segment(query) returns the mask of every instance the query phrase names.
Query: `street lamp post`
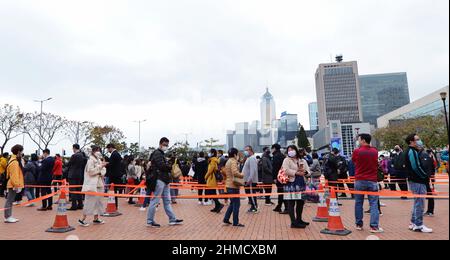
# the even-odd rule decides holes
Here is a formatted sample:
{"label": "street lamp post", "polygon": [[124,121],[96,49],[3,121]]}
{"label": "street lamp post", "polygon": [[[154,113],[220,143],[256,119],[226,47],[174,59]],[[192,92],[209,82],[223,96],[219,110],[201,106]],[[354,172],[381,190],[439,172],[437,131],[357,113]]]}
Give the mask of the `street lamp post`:
{"label": "street lamp post", "polygon": [[446,105],[447,93],[445,92],[441,92],[440,95],[442,99],[444,107],[444,115],[446,123],[447,137],[448,135],[447,145],[450,141],[450,137],[449,124],[448,114]]}
{"label": "street lamp post", "polygon": [[141,140],[141,123],[143,123],[147,121],[146,119],[143,120],[133,121],[136,123],[138,123],[139,127],[138,145],[138,147],[139,151],[138,151],[140,154]]}
{"label": "street lamp post", "polygon": [[34,102],[40,103],[40,117],[39,134],[40,135],[39,137],[38,152],[40,156],[41,146],[40,148],[41,143],[42,129],[42,123],[43,107],[43,103],[49,101],[53,99],[54,98],[50,98],[52,97],[42,100],[34,100]]}

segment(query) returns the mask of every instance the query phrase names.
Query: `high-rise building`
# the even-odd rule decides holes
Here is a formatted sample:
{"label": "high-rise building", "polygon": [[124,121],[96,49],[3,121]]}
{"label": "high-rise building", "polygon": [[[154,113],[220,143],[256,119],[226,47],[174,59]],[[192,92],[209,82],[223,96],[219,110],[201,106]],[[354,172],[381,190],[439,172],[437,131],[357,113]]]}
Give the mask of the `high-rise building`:
{"label": "high-rise building", "polygon": [[278,142],[283,146],[287,146],[289,140],[290,141],[291,141],[295,139],[298,131],[298,115],[296,114],[288,114],[287,112],[283,112],[281,115],[280,120],[280,124],[278,132],[279,132],[279,138]]}
{"label": "high-rise building", "polygon": [[410,99],[407,76],[407,73],[390,73],[388,74],[360,75],[360,81],[361,97],[363,116],[363,121],[375,126],[377,126],[377,118],[378,118],[393,111],[410,103]]}
{"label": "high-rise building", "polygon": [[266,130],[270,130],[272,126],[272,122],[276,119],[276,115],[275,102],[273,97],[268,88],[267,87],[266,91],[261,100],[261,129]]}
{"label": "high-rise building", "polygon": [[337,63],[320,64],[315,76],[316,76],[316,89],[318,105],[319,123],[319,128],[322,129],[326,127],[330,120],[338,120],[344,123],[356,123],[362,121],[362,115],[359,80],[358,66],[356,61],[348,62],[342,62],[342,56],[337,56]]}
{"label": "high-rise building", "polygon": [[308,105],[309,109],[309,116],[310,126],[310,130],[318,130],[319,126],[318,115],[318,106],[317,102],[313,102]]}

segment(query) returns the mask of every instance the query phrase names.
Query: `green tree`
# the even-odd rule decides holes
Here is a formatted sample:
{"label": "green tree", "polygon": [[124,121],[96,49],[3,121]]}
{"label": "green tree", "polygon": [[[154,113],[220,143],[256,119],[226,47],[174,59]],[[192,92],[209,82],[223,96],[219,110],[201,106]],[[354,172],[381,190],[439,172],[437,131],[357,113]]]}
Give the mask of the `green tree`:
{"label": "green tree", "polygon": [[217,147],[218,145],[219,140],[212,138],[209,139],[204,141],[206,143],[206,147],[209,149],[211,149]]}
{"label": "green tree", "polygon": [[298,141],[297,146],[301,148],[310,148],[311,146],[311,145],[307,137],[306,132],[303,126],[301,125],[300,124],[299,130],[297,134],[297,137]]}
{"label": "green tree", "polygon": [[397,145],[406,145],[405,140],[406,136],[413,133],[417,133],[428,148],[433,148],[444,147],[447,143],[447,136],[444,118],[443,114],[438,116],[427,116],[411,119],[397,121],[391,123],[388,127],[379,129],[375,132],[374,137],[379,143],[379,148],[383,150],[391,150]]}
{"label": "green tree", "polygon": [[104,151],[107,145],[111,143],[115,145],[118,151],[122,152],[123,151],[127,148],[123,141],[125,137],[123,133],[120,129],[118,129],[113,126],[97,126],[92,129],[92,144],[96,145],[102,148],[103,152]]}

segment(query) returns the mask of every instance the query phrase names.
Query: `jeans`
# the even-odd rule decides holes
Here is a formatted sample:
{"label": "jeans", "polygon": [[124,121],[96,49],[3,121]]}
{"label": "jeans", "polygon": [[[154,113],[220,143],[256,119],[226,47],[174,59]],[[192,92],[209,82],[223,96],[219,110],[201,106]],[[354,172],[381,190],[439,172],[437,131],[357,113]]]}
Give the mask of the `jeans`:
{"label": "jeans", "polygon": [[25,190],[24,191],[26,196],[29,202],[30,201],[36,199],[35,192],[35,188],[25,188]]}
{"label": "jeans", "polygon": [[[232,214],[233,216],[233,225],[238,225],[239,223],[239,217],[240,203],[240,199],[239,197],[237,198],[232,198],[230,199],[231,203],[229,205],[226,213],[224,218],[224,222],[228,222]],[[228,194],[240,194],[240,189],[238,189],[228,188],[227,191]]]}
{"label": "jeans", "polygon": [[[423,218],[425,202],[425,198],[414,198],[414,204],[413,208],[412,213],[411,223],[419,227],[423,225]],[[414,182],[410,182],[410,188],[413,194],[418,195],[426,195],[427,193],[427,188],[425,184],[416,183]]]}
{"label": "jeans", "polygon": [[169,222],[173,222],[177,220],[172,208],[171,203],[170,190],[169,185],[160,180],[157,180],[157,183],[156,188],[154,193],[155,197],[151,199],[150,204],[150,206],[148,211],[147,224],[155,224],[154,218],[156,213],[156,207],[158,204],[160,200],[160,196],[162,196],[164,207],[166,214],[169,218]]}
{"label": "jeans", "polygon": [[[373,228],[379,228],[379,214],[380,214],[378,206],[379,200],[379,196],[370,195],[368,196],[370,207],[370,226]],[[363,220],[364,214],[363,210],[364,202],[365,195],[355,194],[355,211],[356,225],[363,226]],[[378,183],[369,181],[355,181],[355,191],[379,192]]]}
{"label": "jeans", "polygon": [[[256,182],[245,186],[245,193],[248,194],[256,194],[257,190],[258,191]],[[253,197],[249,197],[250,204],[251,206],[251,210],[256,210],[258,207],[257,201],[257,197],[251,196]]]}
{"label": "jeans", "polygon": [[6,209],[4,213],[5,220],[11,217],[12,217],[12,210],[13,204],[15,201],[16,196],[16,192],[12,189],[8,189],[8,193],[6,201],[4,208]]}

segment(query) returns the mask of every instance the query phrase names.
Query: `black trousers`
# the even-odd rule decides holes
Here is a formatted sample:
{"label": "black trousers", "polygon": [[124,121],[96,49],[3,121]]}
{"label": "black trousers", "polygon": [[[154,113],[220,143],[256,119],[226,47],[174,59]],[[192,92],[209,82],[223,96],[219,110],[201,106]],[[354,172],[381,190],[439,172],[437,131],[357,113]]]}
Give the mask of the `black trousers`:
{"label": "black trousers", "polygon": [[[246,185],[245,188],[245,193],[249,195],[254,194],[256,194],[258,189],[256,183],[252,183],[251,185]],[[251,207],[252,210],[256,210],[258,208],[257,197],[253,196],[252,196],[248,198],[250,199],[249,200]]]}
{"label": "black trousers", "polygon": [[1,175],[0,173],[0,197],[4,197],[6,189],[6,173],[2,173]]}
{"label": "black trousers", "polygon": [[394,179],[389,183],[389,187],[391,190],[392,191],[397,191],[397,185],[398,185],[401,191],[407,192],[408,190],[407,180],[406,178],[402,178],[395,176],[389,176]]}
{"label": "black trousers", "polygon": [[[283,204],[284,204],[285,208],[286,211],[288,207],[286,200],[285,202],[284,197],[284,195],[282,194],[280,195],[278,195],[278,199],[277,208],[281,209]],[[277,184],[277,193],[284,193],[284,186],[278,183]]]}
{"label": "black trousers", "polygon": [[305,201],[303,200],[288,200],[287,202],[288,208],[287,208],[291,221],[292,224],[296,224],[302,221],[303,221],[302,216],[305,203]]}
{"label": "black trousers", "polygon": [[[110,180],[110,184],[121,185],[123,184],[122,178],[118,177],[110,177],[109,182]],[[115,186],[114,189],[114,193],[116,194],[120,194],[124,189],[120,187]],[[118,197],[115,197],[115,202],[117,210],[118,208]]]}
{"label": "black trousers", "polygon": [[[42,197],[52,193],[52,191],[50,187],[46,188],[37,188],[36,191],[36,197]],[[53,203],[53,197],[51,197],[42,201],[42,208],[47,208],[52,207]],[[42,186],[51,186],[46,184]]]}
{"label": "black trousers", "polygon": [[[428,201],[428,206],[427,213],[431,213],[434,214],[435,206],[435,199],[433,198],[429,198],[427,199]],[[426,185],[427,190],[427,194],[429,195],[433,195],[432,193],[433,191],[429,182]]]}
{"label": "black trousers", "polygon": [[[69,195],[72,203],[72,208],[79,208],[83,207],[83,195],[79,194],[74,194],[70,193]],[[79,179],[69,179],[69,185],[72,186],[79,186],[83,185],[83,180]],[[81,192],[82,188],[83,187],[71,187],[69,190],[73,192]]]}
{"label": "black trousers", "polygon": [[[268,187],[264,187],[264,193],[267,193],[265,194],[270,193],[268,194],[272,193],[272,186]],[[267,204],[271,203],[271,197],[270,195],[266,195],[265,197],[265,201]],[[272,185],[272,183],[268,184],[263,184],[266,185]]]}
{"label": "black trousers", "polygon": [[[205,195],[217,195],[217,190],[213,189],[206,189],[205,191]],[[213,198],[215,199],[210,199],[214,201],[215,205],[215,209],[219,209],[221,205],[221,204],[218,198]]]}

